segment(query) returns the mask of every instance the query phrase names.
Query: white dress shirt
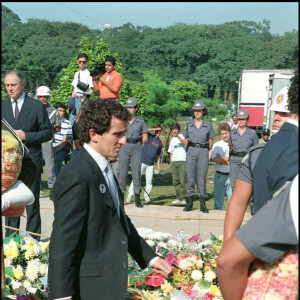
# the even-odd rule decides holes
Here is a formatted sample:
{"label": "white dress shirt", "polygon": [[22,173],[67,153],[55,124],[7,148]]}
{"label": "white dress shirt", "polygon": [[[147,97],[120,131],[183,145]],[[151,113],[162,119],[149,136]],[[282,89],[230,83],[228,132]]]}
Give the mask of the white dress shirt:
{"label": "white dress shirt", "polygon": [[[25,96],[25,92],[23,92],[20,98],[17,99],[17,103],[19,111],[20,113],[23,104],[24,102]],[[12,103],[12,107],[14,118],[15,116],[15,108],[16,104],[14,99],[12,98],[10,98]]]}

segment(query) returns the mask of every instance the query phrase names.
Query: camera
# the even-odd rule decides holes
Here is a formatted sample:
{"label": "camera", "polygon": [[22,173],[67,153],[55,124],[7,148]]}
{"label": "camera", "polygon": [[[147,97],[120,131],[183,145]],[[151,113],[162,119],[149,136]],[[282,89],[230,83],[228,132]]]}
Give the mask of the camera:
{"label": "camera", "polygon": [[104,74],[106,72],[105,67],[105,63],[103,62],[99,63],[97,63],[93,65],[94,69],[90,71],[90,76],[95,76]]}
{"label": "camera", "polygon": [[77,88],[83,91],[85,91],[89,88],[89,84],[86,84],[80,81],[79,81],[77,85]]}

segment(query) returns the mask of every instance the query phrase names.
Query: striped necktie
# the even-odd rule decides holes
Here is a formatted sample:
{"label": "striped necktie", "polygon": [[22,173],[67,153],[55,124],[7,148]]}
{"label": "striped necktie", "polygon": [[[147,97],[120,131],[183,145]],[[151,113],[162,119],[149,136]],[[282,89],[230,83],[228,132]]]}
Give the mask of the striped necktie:
{"label": "striped necktie", "polygon": [[117,186],[115,181],[114,176],[110,163],[108,162],[105,172],[107,176],[109,188],[110,192],[117,210],[118,215],[120,218],[120,208],[118,191]]}

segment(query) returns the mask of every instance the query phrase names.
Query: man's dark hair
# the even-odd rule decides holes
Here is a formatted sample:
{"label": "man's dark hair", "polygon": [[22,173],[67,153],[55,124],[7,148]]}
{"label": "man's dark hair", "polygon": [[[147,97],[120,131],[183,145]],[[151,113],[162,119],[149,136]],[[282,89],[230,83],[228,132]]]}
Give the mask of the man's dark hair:
{"label": "man's dark hair", "polygon": [[232,116],[232,117],[237,116],[237,113],[233,113]]}
{"label": "man's dark hair", "polygon": [[221,131],[229,131],[230,133],[231,130],[229,124],[224,122],[224,123],[219,124],[219,125],[218,129],[221,134]]}
{"label": "man's dark hair", "polygon": [[56,102],[54,106],[54,108],[59,109],[57,108],[62,108],[66,110],[66,105],[64,103],[60,102]]}
{"label": "man's dark hair", "polygon": [[101,100],[99,99],[91,99],[85,102],[81,109],[81,113],[79,121],[79,134],[80,142],[85,143],[89,143],[90,139],[89,130],[93,129],[100,135],[109,131],[110,130],[111,120],[113,116],[121,120],[126,122],[130,119],[130,115],[127,111],[118,101],[105,99]]}
{"label": "man's dark hair", "polygon": [[112,65],[115,65],[115,58],[112,56],[108,56],[105,58],[105,62],[108,61],[112,63]]}
{"label": "man's dark hair", "polygon": [[298,96],[299,92],[299,86],[298,68],[297,68],[294,73],[294,76],[290,79],[291,84],[288,91],[288,103],[287,105],[288,109],[291,113],[298,114],[299,114],[298,105],[299,100]]}
{"label": "man's dark hair", "polygon": [[177,123],[173,123],[170,128],[171,130],[176,129],[178,129],[180,132],[180,125]]}
{"label": "man's dark hair", "polygon": [[12,70],[12,71],[7,72],[4,76],[4,80],[6,76],[9,75],[14,74],[18,77],[20,84],[26,83],[25,82],[25,78],[20,72]]}
{"label": "man's dark hair", "polygon": [[77,56],[77,60],[80,58],[84,57],[86,60],[87,62],[88,58],[88,55],[84,53],[79,53]]}

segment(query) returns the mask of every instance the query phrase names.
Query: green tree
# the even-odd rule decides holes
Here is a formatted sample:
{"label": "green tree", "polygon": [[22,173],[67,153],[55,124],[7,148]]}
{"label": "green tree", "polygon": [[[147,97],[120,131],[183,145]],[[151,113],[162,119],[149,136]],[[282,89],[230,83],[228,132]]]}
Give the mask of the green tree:
{"label": "green tree", "polygon": [[20,24],[21,22],[21,21],[18,15],[14,13],[7,7],[1,4],[1,18],[2,30],[6,28],[15,24]]}

